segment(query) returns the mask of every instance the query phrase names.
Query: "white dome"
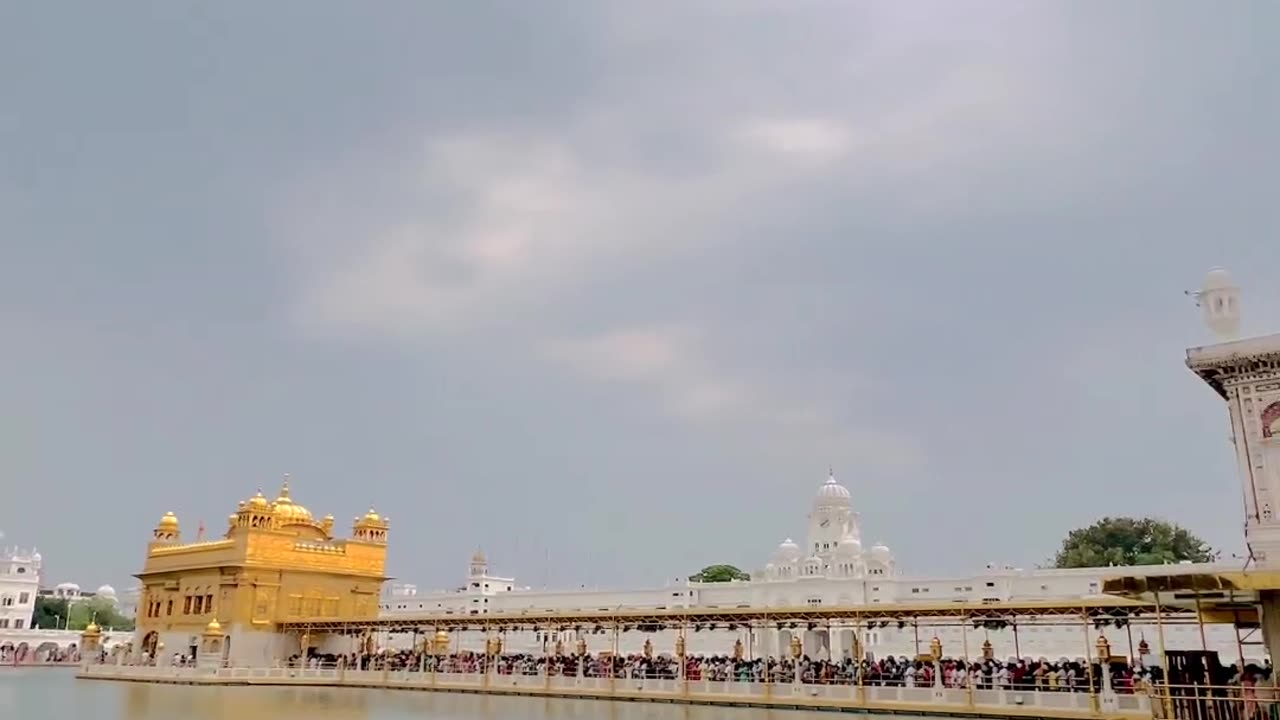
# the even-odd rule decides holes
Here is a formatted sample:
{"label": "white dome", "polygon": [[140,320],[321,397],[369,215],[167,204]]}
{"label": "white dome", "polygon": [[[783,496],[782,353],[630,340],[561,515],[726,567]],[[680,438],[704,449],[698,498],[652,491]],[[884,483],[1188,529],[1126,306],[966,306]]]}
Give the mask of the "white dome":
{"label": "white dome", "polygon": [[79,592],[80,588],[77,584],[69,582],[65,582],[60,584],[56,586],[56,590],[75,592]]}
{"label": "white dome", "polygon": [[1207,274],[1202,287],[1203,291],[1230,289],[1235,287],[1234,283],[1229,272],[1220,267],[1213,267]]}
{"label": "white dome", "polygon": [[791,538],[786,538],[778,547],[775,552],[775,556],[784,562],[793,562],[801,558],[801,551],[798,545],[793,542]]}
{"label": "white dome", "polygon": [[826,482],[821,486],[814,501],[814,507],[849,507],[851,500],[851,494],[848,489],[835,480],[834,475],[830,475]]}
{"label": "white dome", "polygon": [[850,533],[846,532],[839,542],[835,550],[835,554],[842,557],[853,557],[861,554],[862,549],[861,542]]}
{"label": "white dome", "polygon": [[95,595],[100,597],[113,598],[116,596],[116,591],[112,586],[105,584],[97,589]]}
{"label": "white dome", "polygon": [[871,549],[871,553],[874,559],[888,562],[892,558],[892,554],[890,548],[881,542],[877,542]]}

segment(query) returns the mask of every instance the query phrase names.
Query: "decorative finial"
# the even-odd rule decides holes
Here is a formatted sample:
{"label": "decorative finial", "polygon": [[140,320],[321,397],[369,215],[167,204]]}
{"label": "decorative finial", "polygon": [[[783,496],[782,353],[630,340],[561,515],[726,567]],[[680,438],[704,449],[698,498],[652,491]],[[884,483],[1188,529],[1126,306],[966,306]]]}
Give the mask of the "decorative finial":
{"label": "decorative finial", "polygon": [[200,520],[198,525],[197,536],[197,541],[201,541],[205,539],[205,526],[202,519]]}
{"label": "decorative finial", "polygon": [[289,498],[289,486],[290,474],[286,472],[283,477],[282,485],[280,495],[283,498]]}

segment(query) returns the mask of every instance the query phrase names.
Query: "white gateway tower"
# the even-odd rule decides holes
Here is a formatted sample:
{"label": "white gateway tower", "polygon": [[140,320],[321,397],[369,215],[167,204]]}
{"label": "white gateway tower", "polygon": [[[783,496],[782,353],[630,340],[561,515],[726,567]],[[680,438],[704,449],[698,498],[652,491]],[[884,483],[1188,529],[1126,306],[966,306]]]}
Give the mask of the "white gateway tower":
{"label": "white gateway tower", "polygon": [[1240,293],[1225,270],[1215,269],[1208,274],[1203,287],[1196,295],[1208,326],[1219,340],[1216,344],[1188,349],[1186,364],[1226,401],[1242,485],[1245,537],[1254,565],[1266,569],[1280,569],[1280,334],[1243,339],[1237,337],[1240,321]]}

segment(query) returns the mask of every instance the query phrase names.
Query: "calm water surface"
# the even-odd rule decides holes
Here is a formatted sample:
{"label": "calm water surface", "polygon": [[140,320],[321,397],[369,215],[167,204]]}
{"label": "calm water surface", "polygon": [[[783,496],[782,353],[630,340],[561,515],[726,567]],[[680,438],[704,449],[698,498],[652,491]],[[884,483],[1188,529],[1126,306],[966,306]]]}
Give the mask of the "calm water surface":
{"label": "calm water surface", "polygon": [[504,697],[388,690],[173,686],[76,680],[71,669],[0,669],[0,718],[115,720],[327,720],[645,720],[831,720],[835,715],[823,713],[684,706],[646,703]]}

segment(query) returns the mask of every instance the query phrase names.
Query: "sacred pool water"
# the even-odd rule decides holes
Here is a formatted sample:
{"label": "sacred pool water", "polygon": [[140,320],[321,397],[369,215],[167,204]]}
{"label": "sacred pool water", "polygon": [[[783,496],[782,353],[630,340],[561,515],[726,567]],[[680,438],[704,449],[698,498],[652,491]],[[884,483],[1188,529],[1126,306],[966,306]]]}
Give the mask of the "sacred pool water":
{"label": "sacred pool water", "polygon": [[43,668],[0,668],[0,718],[39,720],[46,718],[92,718],[98,720],[568,720],[828,720],[832,714],[775,710],[685,706],[647,703],[489,696],[405,691],[330,688],[215,687],[156,685],[142,683],[75,680],[72,670]]}

